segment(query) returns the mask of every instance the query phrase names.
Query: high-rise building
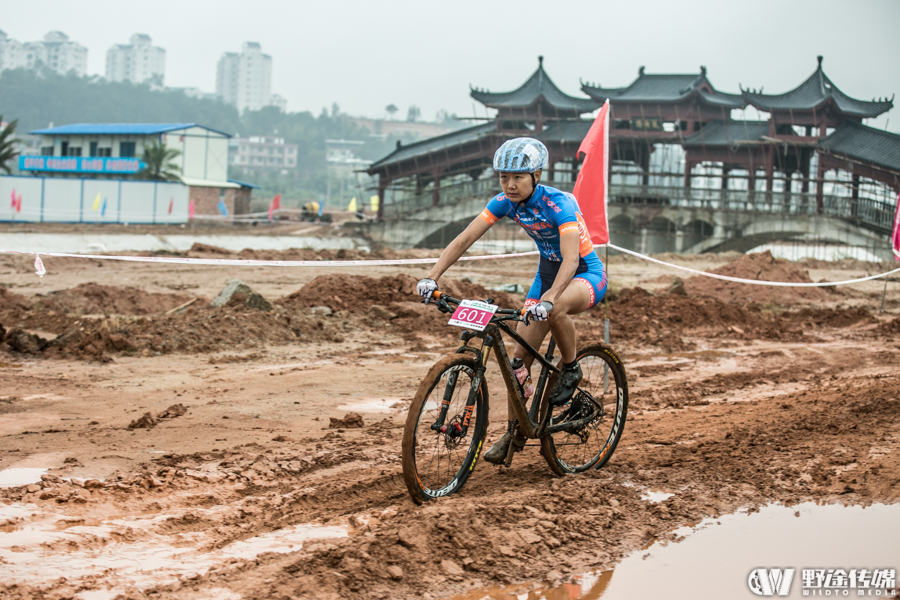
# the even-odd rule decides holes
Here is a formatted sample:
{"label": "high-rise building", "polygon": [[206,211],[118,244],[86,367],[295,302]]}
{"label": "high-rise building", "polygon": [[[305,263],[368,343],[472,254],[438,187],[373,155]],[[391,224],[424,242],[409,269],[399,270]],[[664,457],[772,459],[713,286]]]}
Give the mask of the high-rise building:
{"label": "high-rise building", "polygon": [[16,40],[9,38],[6,33],[0,30],[0,72],[11,69],[22,68],[25,66],[25,54],[22,44]]}
{"label": "high-rise building", "polygon": [[152,45],[150,36],[143,34],[133,34],[130,39],[130,44],[126,45],[122,44],[113,45],[107,52],[106,59],[106,78],[110,81],[120,82],[127,81],[134,83],[151,83],[161,86],[164,80],[165,62],[165,49]]}
{"label": "high-rise building", "polygon": [[36,69],[42,66],[62,75],[72,72],[79,76],[85,76],[87,64],[87,48],[75,42],[70,41],[64,33],[57,31],[50,31],[44,37],[42,41],[25,43],[24,47],[25,61],[25,67],[29,69]]}
{"label": "high-rise building", "polygon": [[247,138],[236,137],[229,139],[229,164],[250,169],[281,170],[286,172],[296,168],[298,156],[298,144],[285,143],[283,138],[272,136],[251,136]]}
{"label": "high-rise building", "polygon": [[271,85],[271,74],[272,60],[270,56],[262,53],[260,44],[255,42],[244,42],[241,53],[224,53],[218,63],[216,93],[224,102],[235,105],[241,113],[245,110],[258,110],[272,102]]}

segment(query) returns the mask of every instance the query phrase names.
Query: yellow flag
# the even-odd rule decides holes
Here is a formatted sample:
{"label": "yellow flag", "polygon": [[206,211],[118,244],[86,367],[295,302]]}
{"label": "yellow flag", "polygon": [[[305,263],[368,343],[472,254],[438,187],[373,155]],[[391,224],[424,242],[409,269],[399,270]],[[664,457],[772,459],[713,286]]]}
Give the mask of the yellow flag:
{"label": "yellow flag", "polygon": [[94,201],[92,209],[95,211],[99,211],[100,209],[101,198],[101,194],[99,193],[98,193]]}
{"label": "yellow flag", "polygon": [[351,212],[356,212],[357,210],[357,202],[355,197],[353,197],[350,202],[348,206],[347,210]]}
{"label": "yellow flag", "polygon": [[371,210],[372,212],[376,212],[378,211],[379,203],[379,197],[378,195],[374,195],[370,197],[370,204]]}

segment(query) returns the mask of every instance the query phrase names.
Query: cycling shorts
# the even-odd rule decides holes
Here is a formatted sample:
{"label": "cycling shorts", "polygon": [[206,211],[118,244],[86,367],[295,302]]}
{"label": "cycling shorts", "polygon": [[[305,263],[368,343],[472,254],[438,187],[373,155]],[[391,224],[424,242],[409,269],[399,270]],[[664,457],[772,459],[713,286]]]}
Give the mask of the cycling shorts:
{"label": "cycling shorts", "polygon": [[[587,261],[581,257],[573,280],[578,280],[588,287],[591,300],[589,308],[595,306],[605,295],[607,288],[607,277],[602,262],[594,256],[594,260]],[[541,297],[552,287],[562,263],[548,260],[541,258],[537,273],[533,283],[527,295],[524,307],[527,308],[539,302]]]}

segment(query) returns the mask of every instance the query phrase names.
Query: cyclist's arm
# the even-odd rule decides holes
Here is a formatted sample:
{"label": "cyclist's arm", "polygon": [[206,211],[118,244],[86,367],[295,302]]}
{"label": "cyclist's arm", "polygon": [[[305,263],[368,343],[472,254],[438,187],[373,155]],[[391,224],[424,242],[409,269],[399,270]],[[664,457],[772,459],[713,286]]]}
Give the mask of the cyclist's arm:
{"label": "cyclist's arm", "polygon": [[471,245],[481,237],[492,225],[480,216],[478,216],[468,225],[466,229],[455,238],[443,251],[438,261],[426,276],[437,281],[441,275],[461,257]]}
{"label": "cyclist's arm", "polygon": [[542,296],[541,300],[545,300],[555,304],[558,298],[567,287],[573,278],[579,265],[579,246],[580,242],[577,228],[575,228],[560,234],[560,250],[563,258],[562,263],[553,284],[549,290]]}

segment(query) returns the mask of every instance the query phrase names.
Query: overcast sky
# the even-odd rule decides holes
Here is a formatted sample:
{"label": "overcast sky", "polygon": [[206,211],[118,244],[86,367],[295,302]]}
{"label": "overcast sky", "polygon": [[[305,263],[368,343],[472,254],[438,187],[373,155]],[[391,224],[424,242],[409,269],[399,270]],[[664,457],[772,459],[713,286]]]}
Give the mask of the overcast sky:
{"label": "overcast sky", "polygon": [[[382,118],[386,104],[396,104],[403,118],[410,104],[419,105],[424,120],[431,120],[440,108],[461,116],[484,115],[484,109],[469,97],[469,85],[505,92],[516,88],[536,69],[538,55],[544,55],[546,72],[565,93],[581,96],[579,79],[617,88],[633,81],[641,64],[650,73],[694,73],[704,64],[715,88],[737,94],[739,84],[777,94],[797,86],[815,70],[817,54],[825,55],[824,70],[846,94],[863,99],[900,93],[900,0],[634,0],[624,1],[544,0],[431,2],[419,0],[333,0],[326,2],[255,0],[154,0],[150,1],[48,0],[33,3],[0,0],[0,29],[21,42],[39,40],[48,30],[60,30],[88,48],[88,74],[104,74],[106,50],[114,43],[127,43],[132,33],[145,33],[167,51],[166,85],[215,91],[216,62],[225,51],[239,51],[243,41],[258,41],[273,60],[272,91],[287,98],[289,111],[311,110],[315,113],[336,101],[349,114]],[[900,108],[868,124],[900,132]]]}

